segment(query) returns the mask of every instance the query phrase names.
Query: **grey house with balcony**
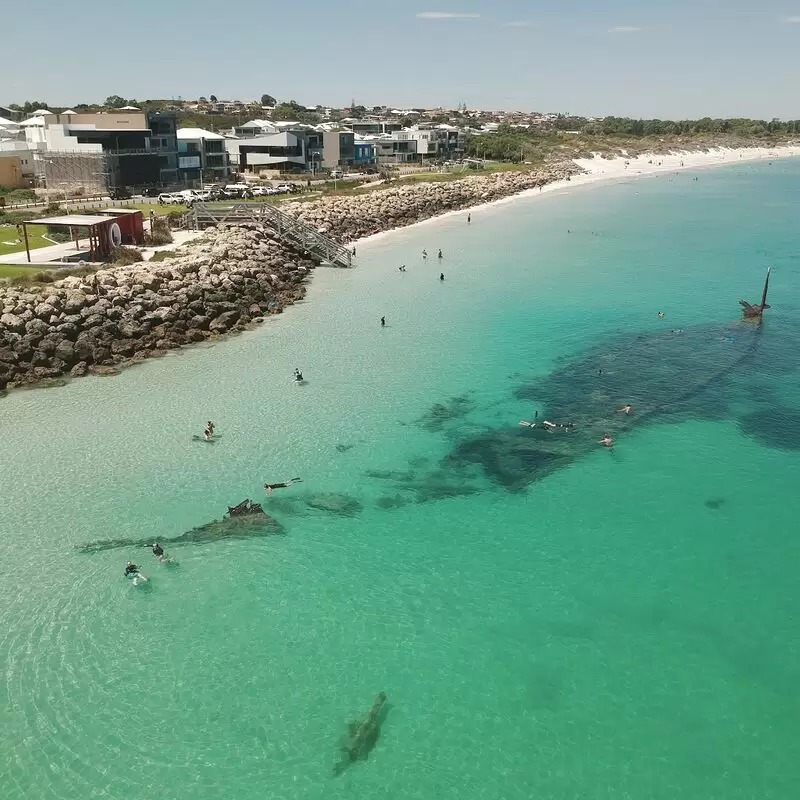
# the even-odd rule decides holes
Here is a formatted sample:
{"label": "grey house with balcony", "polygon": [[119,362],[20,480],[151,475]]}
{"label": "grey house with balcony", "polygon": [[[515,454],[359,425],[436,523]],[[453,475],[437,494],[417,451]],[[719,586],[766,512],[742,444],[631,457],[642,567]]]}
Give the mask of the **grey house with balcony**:
{"label": "grey house with balcony", "polygon": [[158,159],[161,184],[175,184],[178,180],[178,145],[176,133],[176,118],[174,114],[161,112],[147,112],[147,121],[150,132],[150,150],[158,154]]}
{"label": "grey house with balcony", "polygon": [[184,182],[213,182],[228,178],[231,173],[230,158],[227,150],[225,136],[198,128],[182,128],[177,130],[177,167],[180,180]]}

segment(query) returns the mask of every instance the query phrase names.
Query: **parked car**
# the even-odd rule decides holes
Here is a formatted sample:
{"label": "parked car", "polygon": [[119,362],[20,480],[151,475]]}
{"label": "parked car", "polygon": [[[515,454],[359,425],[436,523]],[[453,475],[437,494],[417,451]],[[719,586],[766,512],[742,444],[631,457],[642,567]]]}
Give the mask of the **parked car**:
{"label": "parked car", "polygon": [[176,205],[185,203],[186,198],[179,194],[169,193],[162,193],[158,195],[158,203],[161,205]]}
{"label": "parked car", "polygon": [[120,186],[118,187],[112,187],[109,191],[109,195],[111,199],[116,200],[126,200],[131,198],[132,194],[129,188],[124,186]]}

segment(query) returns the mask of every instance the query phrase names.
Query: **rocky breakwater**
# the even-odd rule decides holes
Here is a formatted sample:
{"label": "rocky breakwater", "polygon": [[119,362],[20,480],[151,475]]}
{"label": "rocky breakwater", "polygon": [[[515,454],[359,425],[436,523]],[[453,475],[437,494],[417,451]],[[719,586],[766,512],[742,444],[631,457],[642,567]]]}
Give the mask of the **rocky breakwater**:
{"label": "rocky breakwater", "polygon": [[353,195],[325,198],[314,203],[295,202],[283,204],[280,208],[303,222],[319,230],[327,232],[342,241],[353,241],[366,236],[413,224],[449,211],[464,209],[507,197],[585,172],[571,161],[525,172],[504,172],[474,175],[451,181],[409,184]]}
{"label": "rocky breakwater", "polygon": [[16,386],[57,385],[63,375],[115,374],[118,368],[187,344],[196,343],[245,328],[305,295],[304,279],[319,261],[279,243],[271,231],[253,226],[217,229],[207,232],[208,238],[187,249],[187,254],[152,264],[144,262],[124,267],[103,269],[88,277],[69,277],[39,289],[0,288],[0,391]]}

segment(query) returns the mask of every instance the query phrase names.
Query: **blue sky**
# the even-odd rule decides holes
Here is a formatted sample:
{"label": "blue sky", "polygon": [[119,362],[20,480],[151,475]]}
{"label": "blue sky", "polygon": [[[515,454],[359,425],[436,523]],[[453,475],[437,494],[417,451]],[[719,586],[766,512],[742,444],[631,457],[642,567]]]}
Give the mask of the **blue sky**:
{"label": "blue sky", "polygon": [[0,15],[1,60],[0,104],[36,99],[55,105],[99,101],[111,94],[140,98],[216,96],[227,99],[251,99],[265,93],[311,105],[377,104],[452,107],[461,101],[472,107],[672,118],[704,116],[800,117],[800,1],[677,0],[667,3],[626,0],[405,0],[306,0],[300,3],[272,0],[145,0],[116,4],[101,0],[7,2]]}

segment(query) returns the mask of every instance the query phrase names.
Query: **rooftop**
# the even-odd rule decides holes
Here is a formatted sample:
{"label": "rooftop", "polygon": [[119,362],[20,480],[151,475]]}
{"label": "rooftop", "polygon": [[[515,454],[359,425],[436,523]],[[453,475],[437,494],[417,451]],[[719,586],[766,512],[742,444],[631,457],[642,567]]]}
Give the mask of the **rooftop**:
{"label": "rooftop", "polygon": [[86,215],[74,214],[76,215],[69,215],[31,220],[26,221],[26,224],[35,224],[53,226],[90,227],[103,223],[108,223],[110,218],[108,216]]}
{"label": "rooftop", "polygon": [[198,128],[178,128],[176,134],[178,139],[198,139],[219,140],[223,140],[225,137],[217,133]]}

